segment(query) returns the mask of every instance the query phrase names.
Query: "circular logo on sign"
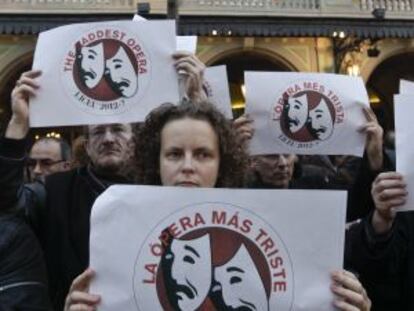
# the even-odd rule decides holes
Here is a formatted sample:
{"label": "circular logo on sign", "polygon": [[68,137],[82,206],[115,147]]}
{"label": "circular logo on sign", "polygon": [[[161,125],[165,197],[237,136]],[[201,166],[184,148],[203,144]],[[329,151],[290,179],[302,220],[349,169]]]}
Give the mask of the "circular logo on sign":
{"label": "circular logo on sign", "polygon": [[138,310],[160,309],[167,310],[218,310],[291,310],[293,299],[293,269],[286,247],[275,230],[261,218],[248,211],[233,205],[214,203],[204,203],[182,209],[166,218],[148,235],[137,256],[133,281],[135,299]]}
{"label": "circular logo on sign", "polygon": [[282,94],[271,107],[271,120],[272,128],[276,129],[278,136],[278,140],[283,143],[295,148],[311,148],[321,143],[329,141],[339,124],[343,122],[345,117],[343,107],[338,95],[321,84],[314,82],[299,82],[289,86],[287,89],[281,92]]}
{"label": "circular logo on sign", "polygon": [[103,29],[98,28],[85,34],[70,46],[73,46],[67,53],[63,61],[63,82],[69,94],[82,109],[88,112],[105,115],[121,113],[128,109],[144,95],[148,85],[150,73],[150,61],[143,45],[134,33],[130,33],[121,29],[108,27]]}

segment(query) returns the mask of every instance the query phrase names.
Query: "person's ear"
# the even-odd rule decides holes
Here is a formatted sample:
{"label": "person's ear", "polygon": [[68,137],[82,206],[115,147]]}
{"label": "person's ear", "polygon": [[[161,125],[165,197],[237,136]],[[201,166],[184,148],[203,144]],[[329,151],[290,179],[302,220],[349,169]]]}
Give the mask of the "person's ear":
{"label": "person's ear", "polygon": [[69,170],[71,167],[71,162],[69,161],[64,161],[62,164],[62,169],[65,170]]}
{"label": "person's ear", "polygon": [[89,158],[91,156],[90,154],[91,152],[90,141],[89,139],[85,139],[84,146],[84,148]]}

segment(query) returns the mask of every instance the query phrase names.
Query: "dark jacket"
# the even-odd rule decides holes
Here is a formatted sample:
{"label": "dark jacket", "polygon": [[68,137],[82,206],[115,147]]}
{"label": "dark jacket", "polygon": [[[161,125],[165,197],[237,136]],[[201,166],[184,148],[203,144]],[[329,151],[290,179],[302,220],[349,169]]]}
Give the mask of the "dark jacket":
{"label": "dark jacket", "polygon": [[346,253],[345,262],[348,268],[359,274],[360,279],[373,303],[372,311],[414,310],[414,212],[406,212],[397,214],[392,230],[388,233],[384,235],[376,235],[371,225],[371,214],[361,222],[351,227],[347,235]]}
{"label": "dark jacket", "polygon": [[6,215],[4,214],[0,216],[0,311],[5,310],[51,310],[50,306],[47,288],[46,269],[41,249],[36,237],[30,228],[22,218],[14,215]]}
{"label": "dark jacket", "polygon": [[[18,209],[23,210],[27,220],[35,230],[44,251],[49,279],[49,289],[53,305],[56,310],[62,310],[67,293],[74,278],[81,273],[88,267],[89,259],[89,219],[92,206],[96,198],[112,183],[126,183],[123,179],[107,181],[95,175],[90,168],[86,167],[52,175],[47,177],[44,186],[44,195],[34,191],[30,191],[23,186],[24,148],[25,141],[9,140],[3,138],[0,142],[0,197],[7,203],[1,208],[6,209],[17,205]],[[39,197],[45,197],[44,203],[38,204],[33,203],[39,201]],[[25,200],[20,199],[25,196]]]}

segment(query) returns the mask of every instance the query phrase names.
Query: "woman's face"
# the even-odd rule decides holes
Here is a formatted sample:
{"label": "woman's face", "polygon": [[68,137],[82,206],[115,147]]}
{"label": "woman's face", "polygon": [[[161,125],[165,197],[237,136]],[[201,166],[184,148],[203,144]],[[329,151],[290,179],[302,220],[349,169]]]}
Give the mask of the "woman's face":
{"label": "woman's face", "polygon": [[160,174],[162,185],[167,186],[206,187],[214,187],[217,181],[219,170],[220,156],[218,136],[210,124],[206,121],[193,119],[187,117],[182,119],[173,120],[166,123],[161,132],[160,161]]}

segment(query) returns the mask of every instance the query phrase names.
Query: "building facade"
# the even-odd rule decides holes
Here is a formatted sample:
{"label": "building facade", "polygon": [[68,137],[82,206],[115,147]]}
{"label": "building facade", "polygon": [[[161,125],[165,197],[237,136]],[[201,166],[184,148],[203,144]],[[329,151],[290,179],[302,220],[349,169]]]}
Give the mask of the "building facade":
{"label": "building facade", "polygon": [[362,76],[370,93],[371,103],[386,129],[393,129],[392,97],[397,91],[400,78],[414,80],[414,0],[182,0],[177,2],[156,0],[139,1],[133,0],[2,0],[0,12],[0,122],[4,125],[10,116],[9,95],[19,74],[31,67],[37,36],[43,30],[70,23],[132,18],[138,7],[146,18],[166,18],[167,13],[177,16],[179,35],[198,35],[197,55],[209,66],[221,64],[227,64],[233,104],[235,109],[243,108],[243,70],[317,72],[334,72]]}

